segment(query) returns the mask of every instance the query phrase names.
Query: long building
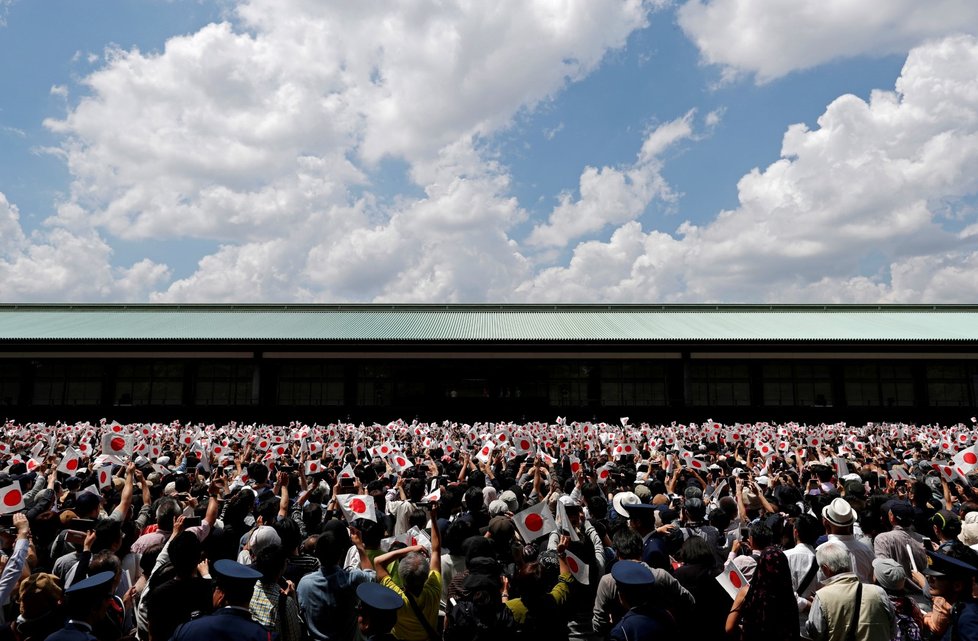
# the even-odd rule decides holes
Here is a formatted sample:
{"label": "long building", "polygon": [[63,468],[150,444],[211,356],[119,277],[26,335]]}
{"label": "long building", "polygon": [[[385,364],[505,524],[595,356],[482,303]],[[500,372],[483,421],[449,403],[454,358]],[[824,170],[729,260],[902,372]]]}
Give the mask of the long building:
{"label": "long building", "polygon": [[830,421],[903,420],[932,423],[966,421],[974,414],[978,389],[978,306],[590,305],[85,305],[0,304],[0,414],[16,420],[160,420],[319,421],[405,418],[481,420],[591,419],[667,422],[712,419],[731,421],[781,420]]}

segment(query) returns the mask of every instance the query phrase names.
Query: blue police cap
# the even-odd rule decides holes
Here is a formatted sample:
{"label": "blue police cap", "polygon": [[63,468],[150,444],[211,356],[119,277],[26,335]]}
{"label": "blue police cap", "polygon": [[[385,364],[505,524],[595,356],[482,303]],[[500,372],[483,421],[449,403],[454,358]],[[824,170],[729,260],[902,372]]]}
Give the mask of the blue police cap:
{"label": "blue police cap", "polygon": [[218,584],[231,584],[235,583],[242,584],[247,583],[254,584],[263,574],[250,567],[234,561],[226,559],[217,560],[213,565],[212,572],[213,577]]}
{"label": "blue police cap", "polygon": [[612,575],[616,582],[623,585],[632,585],[636,586],[645,585],[655,585],[655,576],[650,569],[640,562],[627,560],[621,560],[614,564],[612,571]]}
{"label": "blue police cap", "polygon": [[389,588],[377,583],[368,582],[359,584],[355,592],[364,605],[376,610],[387,611],[395,611],[402,607],[404,602],[401,596]]}
{"label": "blue police cap", "polygon": [[922,570],[922,574],[930,576],[945,576],[953,578],[965,578],[972,577],[978,574],[978,569],[962,561],[946,555],[930,551],[926,551],[927,555],[927,567]]}
{"label": "blue police cap", "polygon": [[623,503],[622,506],[624,508],[631,518],[640,518],[643,516],[651,517],[657,509],[657,506],[646,503],[637,503],[631,504]]}
{"label": "blue police cap", "polygon": [[63,592],[67,595],[81,595],[81,593],[86,593],[95,594],[99,589],[107,593],[116,574],[111,571],[104,571],[76,582]]}

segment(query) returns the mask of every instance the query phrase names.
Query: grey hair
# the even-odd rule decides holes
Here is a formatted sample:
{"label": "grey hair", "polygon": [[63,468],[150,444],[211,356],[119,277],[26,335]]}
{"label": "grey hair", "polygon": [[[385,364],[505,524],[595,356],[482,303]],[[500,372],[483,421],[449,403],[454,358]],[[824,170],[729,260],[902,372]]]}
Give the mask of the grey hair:
{"label": "grey hair", "polygon": [[852,571],[852,561],[848,550],[844,545],[829,542],[816,549],[816,559],[820,566],[826,567],[833,576],[838,574]]}
{"label": "grey hair", "polygon": [[401,559],[398,565],[398,573],[403,583],[404,589],[414,595],[420,595],[423,589],[428,576],[429,562],[423,555],[417,552],[412,552]]}

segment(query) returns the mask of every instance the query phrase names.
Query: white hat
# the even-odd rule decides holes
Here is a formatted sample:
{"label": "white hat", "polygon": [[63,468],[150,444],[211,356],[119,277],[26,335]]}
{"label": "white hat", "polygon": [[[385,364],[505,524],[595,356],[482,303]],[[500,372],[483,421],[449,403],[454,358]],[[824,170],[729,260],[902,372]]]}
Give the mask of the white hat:
{"label": "white hat", "polygon": [[851,506],[844,498],[835,498],[829,505],[824,507],[822,511],[822,517],[834,525],[841,527],[847,527],[853,525],[855,518]]}
{"label": "white hat", "polygon": [[770,481],[768,477],[763,475],[762,476],[758,476],[755,480],[755,482],[759,485],[764,486],[768,486]]}
{"label": "white hat", "polygon": [[624,506],[640,504],[642,501],[634,492],[628,491],[616,493],[612,500],[614,511],[622,517],[628,518],[629,514]]}

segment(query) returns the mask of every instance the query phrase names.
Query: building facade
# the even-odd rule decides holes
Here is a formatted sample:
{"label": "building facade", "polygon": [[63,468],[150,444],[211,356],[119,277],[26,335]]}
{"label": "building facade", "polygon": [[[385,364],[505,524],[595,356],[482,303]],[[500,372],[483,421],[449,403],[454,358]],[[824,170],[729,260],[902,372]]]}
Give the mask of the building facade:
{"label": "building facade", "polygon": [[0,305],[0,413],[17,420],[234,420],[252,422],[418,419],[427,420],[552,420],[555,416],[616,421],[625,414],[634,421],[755,420],[958,422],[974,416],[978,391],[978,306],[514,305]]}

